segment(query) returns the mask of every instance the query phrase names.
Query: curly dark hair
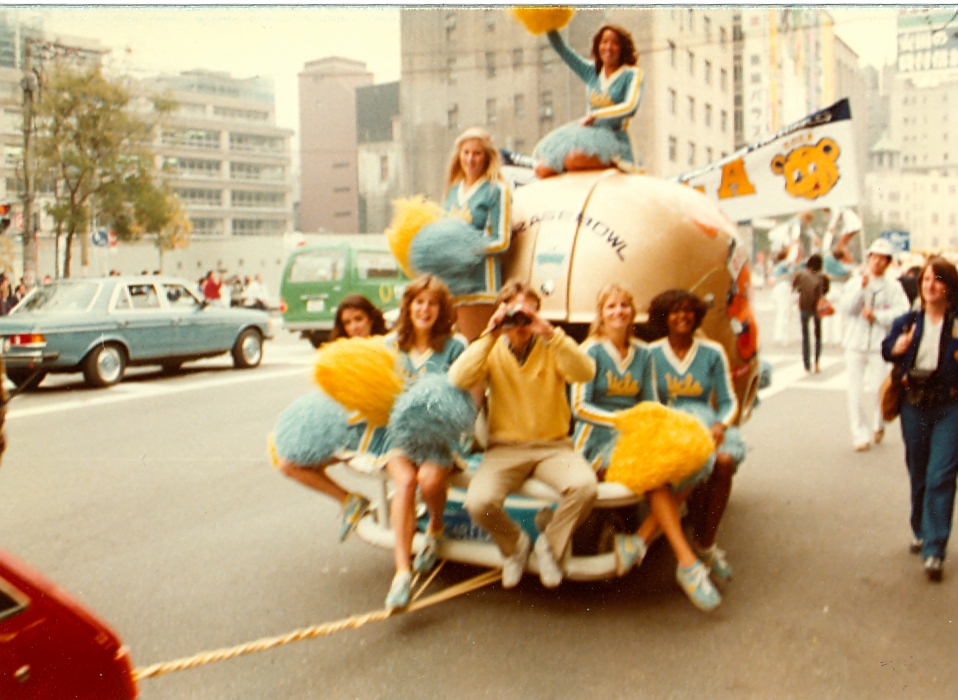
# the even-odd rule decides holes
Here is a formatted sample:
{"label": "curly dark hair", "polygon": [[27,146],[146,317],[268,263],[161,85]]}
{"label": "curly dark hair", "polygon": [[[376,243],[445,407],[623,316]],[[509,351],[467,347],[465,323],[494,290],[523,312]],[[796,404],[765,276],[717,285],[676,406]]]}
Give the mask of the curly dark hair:
{"label": "curly dark hair", "polygon": [[365,296],[358,294],[350,294],[343,298],[337,308],[333,328],[330,334],[330,341],[342,337],[348,337],[342,318],[345,310],[352,309],[364,312],[371,322],[371,335],[384,335],[386,331],[386,323],[382,311],[369,301]]}
{"label": "curly dark hair", "polygon": [[648,321],[646,325],[646,335],[651,339],[658,339],[668,335],[667,317],[676,309],[683,306],[689,306],[693,312],[695,319],[694,330],[698,330],[708,311],[708,304],[689,291],[682,289],[672,289],[659,294],[651,300],[648,312]]}
{"label": "curly dark hair", "polygon": [[411,306],[416,297],[423,292],[428,291],[436,295],[440,305],[439,313],[431,332],[430,347],[436,352],[441,352],[447,340],[453,333],[453,329],[456,319],[456,314],[449,288],[438,277],[431,275],[423,275],[406,286],[401,303],[399,317],[395,327],[399,349],[406,353],[412,348],[415,338],[414,328],[411,318]]}
{"label": "curly dark hair", "polygon": [[603,34],[607,29],[615,32],[618,36],[620,44],[620,65],[636,66],[638,58],[633,39],[630,33],[620,26],[612,24],[605,24],[596,32],[592,39],[591,56],[594,61],[596,76],[601,72],[603,65],[601,58],[599,56],[599,46]]}

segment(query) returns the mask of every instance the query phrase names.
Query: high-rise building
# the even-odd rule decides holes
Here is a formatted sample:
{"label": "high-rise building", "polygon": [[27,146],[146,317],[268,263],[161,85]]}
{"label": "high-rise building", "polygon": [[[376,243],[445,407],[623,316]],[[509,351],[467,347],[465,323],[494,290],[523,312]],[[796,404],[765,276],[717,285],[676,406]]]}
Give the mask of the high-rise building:
{"label": "high-rise building", "polygon": [[402,160],[401,121],[399,111],[399,82],[357,87],[356,92],[356,120],[358,161],[357,165],[359,206],[359,220],[358,231],[365,233],[381,233],[388,227],[392,213],[392,200],[407,194],[404,186]]}
{"label": "high-rise building", "polygon": [[196,70],[173,75],[158,76],[141,82],[142,88],[153,93],[168,93],[178,104],[177,110],[157,136],[158,163],[172,172],[170,182],[193,226],[193,235],[225,236],[278,235],[292,230],[292,204],[290,140],[293,131],[276,126],[272,80],[258,77],[238,79],[226,73]]}
{"label": "high-rise building", "polygon": [[357,233],[360,229],[360,204],[358,186],[356,89],[373,83],[373,76],[363,62],[337,57],[327,57],[306,63],[299,77],[300,127],[300,172],[301,192],[299,213],[301,229],[306,232]]}
{"label": "high-rise building", "polygon": [[[468,126],[481,125],[492,133],[498,146],[529,154],[537,142],[554,128],[585,115],[586,109],[583,83],[563,64],[544,36],[532,36],[503,9],[441,9],[408,9],[401,12],[402,69],[400,102],[404,162],[411,191],[440,197],[449,150],[458,134]],[[633,33],[646,88],[639,109],[629,128],[637,165],[658,176],[669,176],[700,167],[732,151],[732,11],[721,8],[624,9],[614,7],[578,11],[563,33],[574,50],[589,57],[593,33],[605,22],[619,24]]]}

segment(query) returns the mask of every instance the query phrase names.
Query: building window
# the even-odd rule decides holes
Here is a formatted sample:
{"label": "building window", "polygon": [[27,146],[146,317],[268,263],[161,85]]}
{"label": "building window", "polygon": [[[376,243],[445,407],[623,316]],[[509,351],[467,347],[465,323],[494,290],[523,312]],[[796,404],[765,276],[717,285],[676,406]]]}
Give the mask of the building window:
{"label": "building window", "polygon": [[451,130],[455,130],[459,128],[459,116],[458,105],[453,105],[447,109],[447,128]]}
{"label": "building window", "polygon": [[192,178],[216,178],[220,177],[221,165],[221,161],[190,158],[184,158],[166,157],[163,162],[164,167],[175,171],[178,176]]}
{"label": "building window", "polygon": [[453,39],[456,26],[456,14],[453,12],[447,12],[444,21],[445,35],[447,42]]}
{"label": "building window", "polygon": [[448,57],[446,66],[447,82],[449,85],[453,85],[457,83],[457,59],[454,57]]}
{"label": "building window", "polygon": [[723,133],[727,132],[727,110],[721,110],[720,117],[720,126]]}
{"label": "building window", "polygon": [[228,107],[214,106],[213,111],[214,116],[226,119],[250,121],[267,121],[269,118],[269,111],[242,109],[232,108]]}
{"label": "building window", "polygon": [[285,179],[285,167],[278,165],[269,165],[256,163],[230,162],[230,178],[234,180],[244,180],[278,182],[283,182]]}
{"label": "building window", "polygon": [[283,153],[284,149],[284,140],[280,137],[273,137],[256,134],[230,133],[229,138],[229,149],[232,151],[237,151],[263,153]]}
{"label": "building window", "polygon": [[757,54],[752,54],[750,57],[750,62],[752,66],[756,66],[760,65],[760,60],[761,62],[760,56]]}
{"label": "building window", "polygon": [[495,52],[485,52],[486,77],[491,78],[495,77],[496,73]]}
{"label": "building window", "polygon": [[190,188],[177,188],[173,191],[186,206],[194,206],[217,207],[222,206],[222,190],[214,189]]}
{"label": "building window", "polygon": [[727,90],[727,79],[728,75],[727,73],[727,69],[723,68],[720,71],[720,88],[723,92]]}
{"label": "building window", "polygon": [[218,150],[220,146],[220,132],[216,131],[196,129],[163,129],[161,138],[163,145],[209,150]]}
{"label": "building window", "polygon": [[743,73],[742,60],[740,56],[735,56],[733,59],[733,80],[736,85],[741,84]]}
{"label": "building window", "polygon": [[938,224],[939,220],[938,214],[936,213],[931,213],[931,223],[934,224]]}
{"label": "building window", "polygon": [[192,235],[222,235],[224,230],[222,219],[203,218],[190,217],[190,222],[192,225]]}
{"label": "building window", "polygon": [[514,95],[514,117],[520,118],[524,116],[525,112],[524,95],[522,94]]}
{"label": "building window", "polygon": [[750,80],[753,85],[756,84],[760,84],[761,82],[761,74],[759,73],[754,73],[750,75]]}
{"label": "building window", "polygon": [[[232,219],[232,231],[233,235],[259,235],[280,234],[285,232],[286,228],[286,222],[281,219]],[[341,212],[337,212],[333,216],[340,216]],[[351,212],[346,212],[347,216]]]}
{"label": "building window", "polygon": [[523,49],[519,48],[513,50],[512,57],[512,65],[513,69],[518,69],[522,67],[523,63]]}
{"label": "building window", "polygon": [[675,68],[676,66],[676,45],[673,41],[668,41],[669,61],[670,67]]}
{"label": "building window", "polygon": [[704,80],[707,85],[712,85],[712,65],[711,61],[706,60],[704,63],[703,74],[704,72]]}
{"label": "building window", "polygon": [[492,10],[485,10],[485,25],[486,33],[495,33],[495,16]]}
{"label": "building window", "polygon": [[550,120],[553,118],[554,114],[552,98],[552,91],[542,91],[540,99],[540,120]]}
{"label": "building window", "polygon": [[713,159],[713,149],[710,147],[705,148],[706,164],[712,163]]}
{"label": "building window", "polygon": [[724,48],[726,47],[727,39],[727,31],[725,27],[720,27],[719,32],[720,41],[720,45]]}
{"label": "building window", "polygon": [[486,100],[486,125],[495,125],[497,120],[497,103],[495,98],[490,98]]}
{"label": "building window", "polygon": [[706,127],[711,127],[712,123],[712,106],[706,102],[704,109],[704,123]]}
{"label": "building window", "polygon": [[708,17],[703,17],[703,31],[707,42],[711,42],[712,34],[711,23],[711,19]]}
{"label": "building window", "polygon": [[[742,109],[736,109],[734,113],[734,117],[735,123],[734,127],[737,134],[742,134],[744,131],[744,114]],[[725,130],[724,126],[725,120],[725,114],[723,111],[723,133]]]}
{"label": "building window", "polygon": [[380,182],[388,182],[389,178],[389,163],[387,155],[380,155]]}
{"label": "building window", "polygon": [[688,117],[690,121],[694,123],[695,119],[695,99],[691,96],[687,98],[688,102]]}
{"label": "building window", "polygon": [[688,142],[688,166],[695,166],[696,147],[695,142]]}
{"label": "building window", "polygon": [[555,51],[549,46],[544,46],[539,48],[539,64],[541,72],[551,72],[553,63],[555,56]]}
{"label": "building window", "polygon": [[242,208],[259,208],[282,209],[285,205],[285,193],[280,192],[246,191],[236,190],[231,191],[231,203],[233,207]]}
{"label": "building window", "polygon": [[668,138],[668,157],[670,162],[676,162],[677,158],[677,141],[676,137],[670,136]]}
{"label": "building window", "polygon": [[694,76],[694,66],[695,54],[691,51],[687,51],[688,68],[688,72],[690,76]]}
{"label": "building window", "polygon": [[688,9],[687,14],[687,26],[689,31],[694,33],[694,13],[693,9]]}

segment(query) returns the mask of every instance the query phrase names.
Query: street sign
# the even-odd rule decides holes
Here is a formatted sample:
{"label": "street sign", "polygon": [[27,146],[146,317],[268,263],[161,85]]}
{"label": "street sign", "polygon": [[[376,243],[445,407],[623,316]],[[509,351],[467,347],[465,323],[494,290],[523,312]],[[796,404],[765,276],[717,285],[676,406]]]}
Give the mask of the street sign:
{"label": "street sign", "polygon": [[107,230],[103,229],[99,229],[91,232],[91,241],[94,246],[99,247],[107,247],[109,244],[109,234]]}
{"label": "street sign", "polygon": [[889,240],[895,247],[897,253],[910,252],[910,232],[901,230],[891,230],[887,231],[883,231],[879,237]]}

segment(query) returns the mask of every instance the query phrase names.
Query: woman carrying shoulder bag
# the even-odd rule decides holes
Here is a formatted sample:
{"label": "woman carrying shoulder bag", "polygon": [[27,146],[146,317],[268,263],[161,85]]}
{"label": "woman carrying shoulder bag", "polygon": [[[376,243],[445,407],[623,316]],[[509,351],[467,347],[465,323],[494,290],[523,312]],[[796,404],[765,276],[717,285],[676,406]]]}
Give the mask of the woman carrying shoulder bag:
{"label": "woman carrying shoulder bag", "polygon": [[920,310],[896,318],[882,345],[883,358],[900,366],[904,376],[904,398],[901,411],[901,425],[911,486],[911,523],[913,538],[910,549],[914,553],[921,553],[927,579],[941,581],[948,539],[951,532],[958,470],[958,299],[958,269],[944,258],[933,257],[925,265],[919,278]]}

